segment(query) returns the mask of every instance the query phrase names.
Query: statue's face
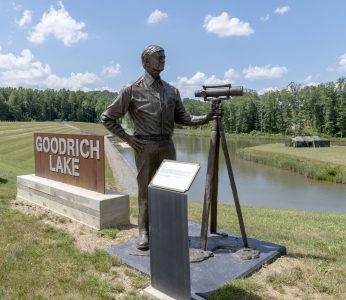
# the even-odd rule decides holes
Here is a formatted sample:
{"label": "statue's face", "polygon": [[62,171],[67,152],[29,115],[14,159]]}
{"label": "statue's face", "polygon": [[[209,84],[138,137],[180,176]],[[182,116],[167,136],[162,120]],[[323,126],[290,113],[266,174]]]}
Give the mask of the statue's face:
{"label": "statue's face", "polygon": [[165,55],[164,51],[158,51],[149,56],[145,63],[145,67],[146,71],[150,73],[153,77],[158,77],[163,70],[164,70],[165,62]]}

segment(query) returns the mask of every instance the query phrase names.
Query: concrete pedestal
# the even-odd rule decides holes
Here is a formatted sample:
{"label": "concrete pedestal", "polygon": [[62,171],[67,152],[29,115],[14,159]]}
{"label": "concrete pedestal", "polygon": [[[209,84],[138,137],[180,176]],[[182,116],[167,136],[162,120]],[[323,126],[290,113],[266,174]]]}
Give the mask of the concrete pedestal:
{"label": "concrete pedestal", "polygon": [[109,190],[104,194],[48,179],[32,175],[17,176],[17,199],[29,201],[46,208],[59,214],[75,220],[86,225],[99,230],[108,227],[129,224],[129,196],[124,194],[114,192]]}

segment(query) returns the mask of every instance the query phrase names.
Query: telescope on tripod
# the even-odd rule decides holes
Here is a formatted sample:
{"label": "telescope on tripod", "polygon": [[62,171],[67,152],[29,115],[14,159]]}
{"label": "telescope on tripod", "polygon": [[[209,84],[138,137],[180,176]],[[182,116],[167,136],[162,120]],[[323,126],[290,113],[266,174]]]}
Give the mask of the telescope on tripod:
{"label": "telescope on tripod", "polygon": [[205,189],[203,210],[201,231],[200,250],[206,250],[207,246],[208,227],[209,215],[210,213],[210,233],[217,234],[217,211],[219,158],[220,140],[224,155],[231,187],[240,228],[244,248],[249,248],[238,195],[233,172],[224,131],[223,130],[222,122],[223,110],[221,104],[222,100],[227,100],[231,97],[240,96],[244,95],[244,90],[242,86],[232,87],[230,83],[225,85],[203,86],[203,89],[195,92],[195,96],[204,98],[204,101],[210,101],[215,112],[215,117],[212,130],[209,150]]}
{"label": "telescope on tripod", "polygon": [[242,86],[238,86],[234,87],[233,88],[231,84],[227,84],[223,85],[215,85],[209,86],[203,85],[202,88],[204,89],[195,91],[195,97],[200,97],[204,98],[204,101],[208,101],[208,98],[214,97],[226,97],[219,100],[228,100],[230,96],[231,97],[237,96],[241,96],[244,94],[244,90]]}

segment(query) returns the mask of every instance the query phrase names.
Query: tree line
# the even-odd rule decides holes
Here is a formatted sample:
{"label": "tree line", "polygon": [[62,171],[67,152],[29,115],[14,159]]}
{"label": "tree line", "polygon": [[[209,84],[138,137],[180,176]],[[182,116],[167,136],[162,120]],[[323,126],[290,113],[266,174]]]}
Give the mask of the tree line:
{"label": "tree line", "polygon": [[[277,91],[273,91],[260,95],[255,92],[249,92],[240,97],[236,97],[229,100],[222,101],[222,105],[224,109],[223,124],[225,132],[232,133],[268,133],[273,134],[296,135],[300,134],[307,135],[315,135],[320,134],[339,137],[346,137],[346,78],[342,77],[335,82],[324,83],[317,86],[305,86],[295,83],[290,83],[287,88]],[[204,113],[210,108],[210,104],[188,99],[184,99],[184,104],[187,110],[193,114]]]}
{"label": "tree line", "polygon": [[[287,88],[277,91],[273,91],[260,95],[255,92],[249,92],[240,97],[236,97],[229,100],[221,101],[224,110],[223,123],[225,132],[232,133],[266,133],[292,135],[303,134],[307,135],[320,134],[341,137],[346,137],[346,78],[342,77],[335,82],[322,83],[316,86],[305,86],[295,83],[290,83]],[[0,120],[28,121],[32,120],[43,121],[47,120],[51,121],[57,119],[86,122],[99,122],[100,115],[115,98],[117,94],[109,91],[97,91],[89,92],[62,90],[57,91],[49,89],[43,90],[37,90],[22,88],[0,88]],[[191,99],[183,99],[184,105],[187,111],[194,115],[201,115],[207,113],[210,108],[210,103]],[[126,116],[125,121],[129,122]]]}
{"label": "tree line", "polygon": [[0,120],[19,121],[30,121],[34,120],[39,121],[65,120],[87,122],[98,122],[100,115],[116,96],[116,93],[105,91],[95,91],[91,92],[75,91],[71,91],[64,89],[58,91],[50,89],[42,90],[23,88],[0,88]]}

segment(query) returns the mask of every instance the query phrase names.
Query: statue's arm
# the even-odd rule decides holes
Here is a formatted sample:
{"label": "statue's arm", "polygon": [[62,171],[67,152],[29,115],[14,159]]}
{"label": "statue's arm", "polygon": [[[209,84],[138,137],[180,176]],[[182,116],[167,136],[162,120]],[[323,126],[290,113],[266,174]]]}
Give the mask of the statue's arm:
{"label": "statue's arm", "polygon": [[121,139],[126,142],[133,148],[138,151],[142,150],[142,142],[137,139],[132,135],[127,134],[124,129],[119,122],[119,119],[125,115],[128,111],[131,98],[131,87],[126,87],[121,91],[112,104],[108,106],[106,110],[101,114],[101,122],[110,132],[114,134]]}
{"label": "statue's arm", "polygon": [[211,120],[212,120],[214,114],[211,112],[205,115],[199,116],[194,116],[187,113],[184,107],[180,96],[178,90],[177,92],[176,103],[175,107],[174,118],[175,122],[179,124],[188,126],[201,125],[207,123]]}

